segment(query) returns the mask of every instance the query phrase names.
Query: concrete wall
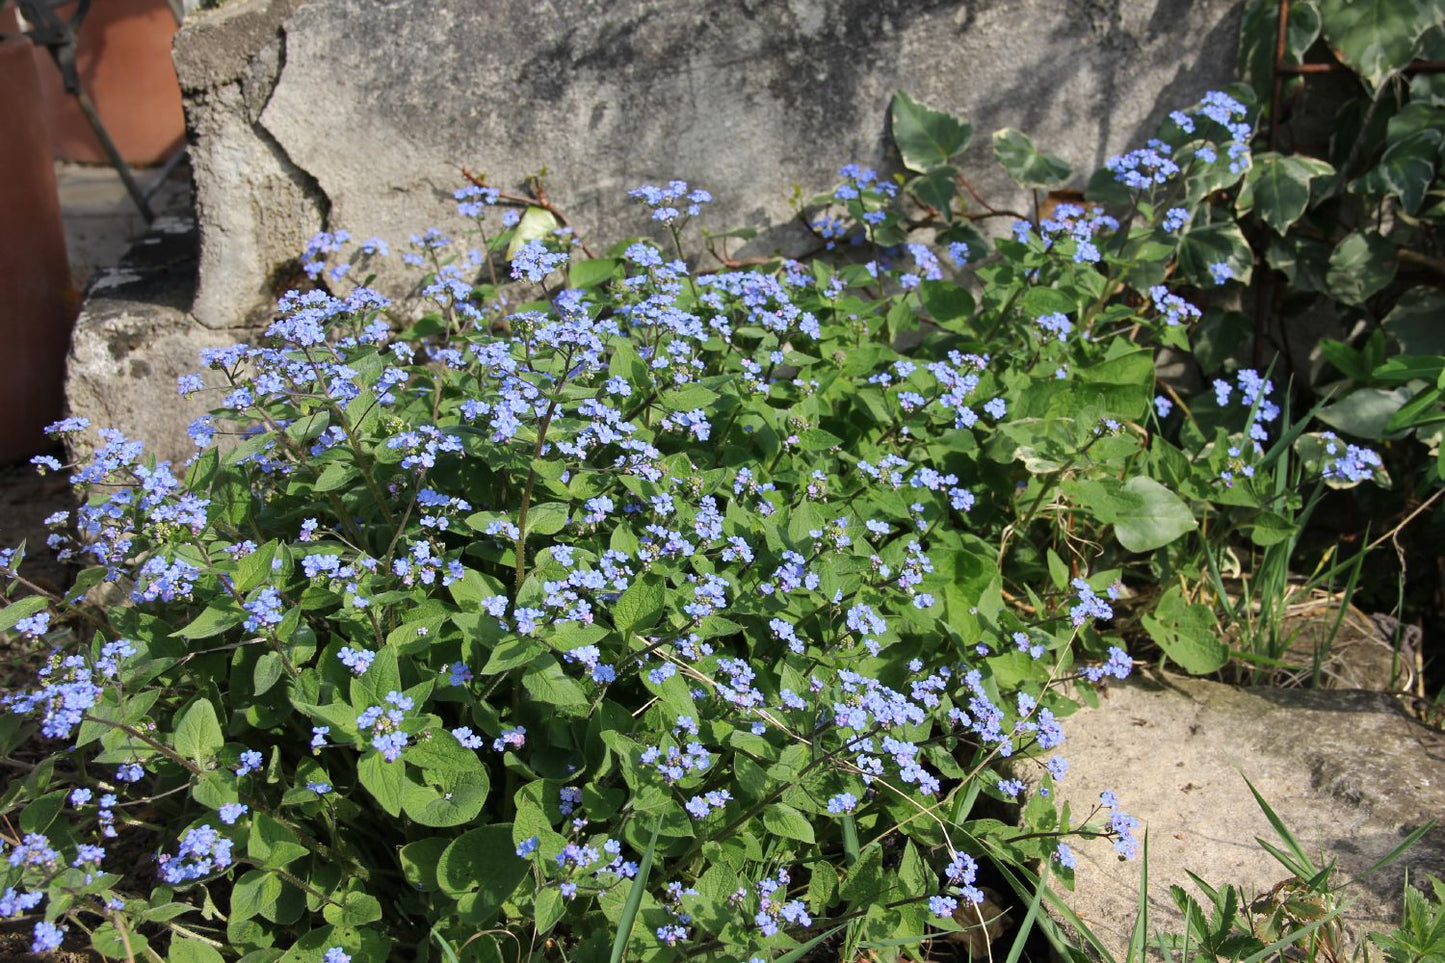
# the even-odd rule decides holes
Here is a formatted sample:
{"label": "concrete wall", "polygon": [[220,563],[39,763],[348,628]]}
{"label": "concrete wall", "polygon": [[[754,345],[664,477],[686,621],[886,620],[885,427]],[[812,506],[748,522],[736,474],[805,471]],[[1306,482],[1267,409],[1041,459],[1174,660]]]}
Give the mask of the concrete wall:
{"label": "concrete wall", "polygon": [[[212,329],[243,325],[309,234],[322,226],[399,241],[427,226],[457,224],[449,198],[465,166],[507,189],[546,166],[550,194],[585,234],[609,241],[645,226],[624,192],[639,183],[678,177],[708,188],[719,198],[708,221],[714,229],[785,224],[795,184],[808,193],[828,189],[838,166],[849,161],[887,165],[886,107],[896,88],[973,121],[979,134],[969,156],[983,190],[1007,193],[988,153],[988,134],[1002,125],[1021,128],[1086,174],[1107,157],[1144,139],[1162,114],[1233,78],[1238,4],[1225,0],[717,0],[711,3],[664,0],[231,0],[189,22],[176,47],[195,151],[203,259],[195,317]],[[753,244],[762,250],[797,248],[797,232],[781,227]]]}

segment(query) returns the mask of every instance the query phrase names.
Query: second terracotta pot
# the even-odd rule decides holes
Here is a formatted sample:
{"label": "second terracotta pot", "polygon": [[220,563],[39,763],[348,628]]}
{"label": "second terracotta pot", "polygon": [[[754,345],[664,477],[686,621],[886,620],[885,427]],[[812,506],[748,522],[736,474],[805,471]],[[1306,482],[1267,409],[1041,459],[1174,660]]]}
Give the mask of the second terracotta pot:
{"label": "second terracotta pot", "polygon": [[[78,33],[76,60],[83,89],[88,93],[119,152],[129,165],[146,166],[160,163],[173,154],[184,142],[184,117],[180,90],[171,55],[172,40],[179,27],[167,0],[94,0]],[[79,105],[65,91],[59,71],[44,48],[36,48],[37,66],[47,110],[53,149],[57,158],[85,163],[109,163],[108,158]],[[64,19],[73,16],[74,4],[63,5],[58,12]]]}

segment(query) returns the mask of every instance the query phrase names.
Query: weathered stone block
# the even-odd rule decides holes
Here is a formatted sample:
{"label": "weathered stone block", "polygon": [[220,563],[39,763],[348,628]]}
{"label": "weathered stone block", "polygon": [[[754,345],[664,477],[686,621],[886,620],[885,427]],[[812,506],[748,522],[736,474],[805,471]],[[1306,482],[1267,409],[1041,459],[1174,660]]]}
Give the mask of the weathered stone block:
{"label": "weathered stone block", "polygon": [[[1068,739],[1058,751],[1070,761],[1069,773],[1055,790],[1080,821],[1096,807],[1101,790],[1115,789],[1123,808],[1143,823],[1149,833],[1149,930],[1181,931],[1183,921],[1167,889],[1177,883],[1201,898],[1187,878],[1190,870],[1214,887],[1235,883],[1261,896],[1290,874],[1254,840],[1282,845],[1243,781],[1247,777],[1319,866],[1337,860],[1337,882],[1359,880],[1344,892],[1350,900],[1342,916],[1353,943],[1398,924],[1405,872],[1418,884],[1428,873],[1445,874],[1445,826],[1436,826],[1394,865],[1369,877],[1361,875],[1412,831],[1445,812],[1445,735],[1409,719],[1390,695],[1356,690],[1242,689],[1199,679],[1163,674],[1111,686],[1099,709],[1084,709],[1064,721]],[[1067,900],[1111,952],[1121,959],[1137,914],[1141,860],[1121,862],[1107,841],[1076,843],[1076,890]]]}
{"label": "weathered stone block", "polygon": [[[69,414],[89,418],[94,428],[115,428],[146,443],[146,451],[179,464],[196,451],[185,430],[192,420],[206,413],[216,400],[210,393],[181,398],[177,394],[177,377],[199,371],[201,350],[233,343],[237,332],[217,331],[196,324],[188,311],[195,289],[196,235],[194,222],[162,217],[119,266],[102,274],[93,282],[73,332],[65,385]],[[94,430],[71,438],[73,457],[84,457],[100,443]]]}
{"label": "weathered stone block", "polygon": [[[801,0],[774,3],[569,0],[544,6],[522,0],[308,0],[234,0],[186,26],[176,51],[193,127],[203,247],[197,318],[216,328],[243,323],[268,280],[320,225],[400,242],[426,226],[459,227],[450,198],[464,166],[511,190],[545,165],[549,193],[586,235],[609,239],[646,227],[624,192],[640,183],[680,177],[713,191],[712,227],[771,227],[753,245],[754,253],[800,250],[806,241],[788,206],[795,189],[826,190],[842,162],[886,163],[886,108],[896,88],[974,121],[979,135],[965,158],[984,193],[1009,202],[1012,189],[995,170],[987,137],[996,127],[1017,126],[1074,163],[1081,177],[1109,155],[1144,139],[1162,114],[1233,78],[1238,6],[1228,0],[1088,3]],[[246,58],[237,48],[247,38],[261,51]]]}

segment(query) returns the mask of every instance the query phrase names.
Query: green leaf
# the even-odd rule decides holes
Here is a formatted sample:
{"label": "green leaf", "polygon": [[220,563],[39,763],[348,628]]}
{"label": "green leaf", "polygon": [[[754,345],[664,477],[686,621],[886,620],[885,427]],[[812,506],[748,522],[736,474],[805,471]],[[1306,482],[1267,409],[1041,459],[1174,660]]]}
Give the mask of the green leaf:
{"label": "green leaf", "polygon": [[1403,294],[1383,321],[1383,327],[1401,346],[1405,351],[1412,354],[1445,355],[1445,325],[1439,322],[1445,315],[1445,295],[1430,287],[1418,286],[1410,289]]}
{"label": "green leaf", "polygon": [[532,915],[539,936],[545,936],[566,913],[566,905],[559,889],[549,887],[536,894]]}
{"label": "green leaf", "polygon": [[1158,482],[1146,476],[1133,476],[1122,487],[1113,482],[1075,482],[1064,485],[1065,492],[1085,510],[1104,523],[1114,525],[1116,538],[1125,549],[1132,552],[1151,551],[1168,544],[1196,527],[1196,522],[1187,505],[1174,493]]}
{"label": "green leaf", "polygon": [[589,288],[609,280],[615,273],[619,261],[608,258],[574,260],[568,266],[568,287],[573,288]]}
{"label": "green leaf", "polygon": [[622,594],[612,608],[613,624],[623,635],[646,628],[662,613],[665,602],[665,594],[661,581],[655,578],[643,576],[636,579]]}
{"label": "green leaf", "polygon": [[794,807],[781,803],[776,803],[766,807],[763,812],[763,823],[766,828],[777,835],[811,844],[815,841],[813,827],[807,818]]}
{"label": "green leaf", "polygon": [[968,321],[975,312],[975,300],[967,290],[947,281],[925,280],[920,283],[918,290],[923,306],[938,324],[945,326]]}
{"label": "green leaf", "polygon": [[1253,166],[1247,176],[1246,186],[1252,197],[1255,212],[1277,233],[1281,234],[1303,215],[1309,204],[1312,179],[1330,174],[1333,168],[1325,162],[1299,156],[1283,156],[1271,153],[1255,155]]}
{"label": "green leaf", "polygon": [[168,963],[223,963],[224,958],[218,951],[208,944],[196,939],[175,937],[171,940],[167,957]]}
{"label": "green leaf", "polygon": [[505,639],[492,650],[487,662],[478,672],[482,675],[494,675],[531,661],[546,649],[538,640],[517,636]]}
{"label": "green leaf", "polygon": [[1141,620],[1145,628],[1167,657],[1186,671],[1195,674],[1208,674],[1219,670],[1228,662],[1229,648],[1221,639],[1213,612],[1207,605],[1187,604],[1179,587],[1175,585],[1170,587],[1160,599],[1153,614],[1145,614]]}
{"label": "green leaf", "polygon": [[1046,189],[1064,184],[1072,174],[1071,166],[1061,158],[1038,150],[1030,137],[1015,129],[1003,128],[993,134],[993,144],[996,160],[1021,187]]}
{"label": "green leaf", "polygon": [[[408,816],[421,825],[433,827],[447,827],[460,825],[471,820],[480,813],[489,789],[489,780],[485,770],[480,769],[470,772],[441,772],[430,770],[420,776],[408,771],[402,798],[403,808]],[[434,736],[434,738],[451,738],[448,736]]]}
{"label": "green leaf", "polygon": [[281,880],[272,872],[260,870],[251,870],[242,875],[236,882],[232,890],[230,902],[230,920],[239,921],[274,912],[282,894],[283,886]]}
{"label": "green leaf", "polygon": [[252,817],[251,830],[247,840],[247,853],[251,859],[268,868],[280,868],[307,854],[309,850],[301,844],[293,831],[276,819],[263,813],[257,813]]}
{"label": "green leaf", "polygon": [[202,697],[195,700],[182,716],[176,726],[172,747],[180,754],[200,766],[204,766],[224,744],[225,738],[214,707],[208,699]]}
{"label": "green leaf", "polygon": [[67,796],[67,791],[62,789],[42,796],[29,803],[19,817],[19,828],[24,833],[45,833],[64,806]]}
{"label": "green leaf", "polygon": [[840,897],[851,907],[869,904],[885,890],[886,884],[882,866],[882,848],[878,845],[871,845],[863,849],[858,859],[849,870],[839,890]]}
{"label": "green leaf", "polygon": [[1250,532],[1251,541],[1262,548],[1282,542],[1296,534],[1299,528],[1289,520],[1277,513],[1264,511],[1246,525]]}
{"label": "green leaf", "polygon": [[585,692],[577,682],[565,674],[560,664],[550,655],[533,664],[523,675],[522,684],[532,698],[545,705],[560,709],[585,709],[589,703]]}
{"label": "green leaf", "polygon": [[532,535],[549,535],[554,534],[566,526],[569,514],[567,504],[560,502],[548,502],[532,506],[529,512],[527,522],[527,534]]}
{"label": "green leaf", "polygon": [[1338,300],[1358,306],[1389,284],[1394,275],[1394,245],[1376,231],[1354,231],[1339,243],[1330,255],[1326,281],[1328,292]]}
{"label": "green leaf", "polygon": [[474,892],[483,912],[495,913],[526,876],[530,865],[527,860],[517,858],[510,823],[501,823],[469,830],[456,838],[442,854],[437,873],[438,882],[443,892],[452,897]]}
{"label": "green leaf", "polygon": [[1247,285],[1252,278],[1253,254],[1238,225],[1231,221],[1190,228],[1180,242],[1178,261],[1180,269],[1190,283],[1203,288],[1216,287],[1210,268],[1213,264],[1224,263],[1231,269],[1233,279]]}
{"label": "green leaf", "polygon": [[211,637],[242,623],[245,619],[245,613],[231,597],[223,596],[213,602],[185,627],[173,633],[173,637],[179,637],[193,640]]}
{"label": "green leaf", "polygon": [[399,857],[405,878],[411,886],[422,892],[431,892],[439,889],[438,872],[440,858],[452,839],[448,837],[430,837],[401,846]]}
{"label": "green leaf", "polygon": [[1440,388],[1432,387],[1422,391],[1393,414],[1386,426],[1386,431],[1393,432],[1435,424],[1445,420],[1445,412],[1441,409],[1442,400],[1445,400],[1445,392]]}
{"label": "green leaf", "polygon": [[272,564],[280,543],[274,540],[260,547],[255,551],[243,557],[237,564],[234,579],[236,591],[244,594],[269,580],[273,573]]}
{"label": "green leaf", "polygon": [[947,113],[930,108],[916,102],[906,92],[898,91],[893,97],[890,108],[890,130],[905,167],[917,173],[925,173],[948,162],[965,148],[971,138],[973,129],[971,125]]}
{"label": "green leaf", "polygon": [[280,654],[274,651],[266,651],[259,657],[253,671],[252,685],[254,694],[259,696],[270,690],[283,673],[284,669],[284,664]]}
{"label": "green leaf", "polygon": [[352,462],[339,460],[330,462],[323,468],[313,487],[314,491],[324,493],[338,490],[349,486],[360,477],[360,472]]}
{"label": "green leaf", "polygon": [[360,782],[389,815],[396,817],[401,815],[405,788],[404,765],[403,761],[387,762],[378,751],[367,750],[357,765],[357,772]]}
{"label": "green leaf", "polygon": [[799,444],[801,449],[805,451],[828,451],[844,445],[843,439],[825,430],[817,428],[807,428],[799,434]]}
{"label": "green leaf", "polygon": [[1430,24],[1421,20],[1429,15],[1431,4],[1415,0],[1319,0],[1323,35],[1340,60],[1358,73],[1372,91],[1380,86],[1388,75],[1409,63],[1413,56],[1418,35]]}
{"label": "green leaf", "polygon": [[1115,533],[1121,545],[1132,552],[1145,552],[1164,546],[1197,527],[1195,519],[1188,507],[1175,493],[1151,478],[1141,475],[1130,478],[1122,488],[1125,492],[1140,499],[1143,505],[1140,509],[1126,511],[1115,519]]}
{"label": "green leaf", "polygon": [[554,215],[542,208],[533,206],[526,209],[515,229],[505,255],[509,261],[514,258],[518,250],[529,241],[544,240],[550,237],[559,225]]}
{"label": "green leaf", "polygon": [[1368,440],[1380,440],[1386,437],[1390,420],[1410,399],[1411,392],[1406,389],[1359,388],[1337,401],[1317,411],[1319,420],[1340,431]]}
{"label": "green leaf", "polygon": [[366,893],[358,891],[350,891],[343,894],[337,902],[328,902],[323,908],[323,916],[327,922],[337,926],[358,926],[380,920],[383,914],[380,902],[374,897]]}
{"label": "green leaf", "polygon": [[30,595],[13,602],[0,611],[0,631],[12,629],[16,623],[22,619],[32,616],[46,609],[49,601],[42,595]]}

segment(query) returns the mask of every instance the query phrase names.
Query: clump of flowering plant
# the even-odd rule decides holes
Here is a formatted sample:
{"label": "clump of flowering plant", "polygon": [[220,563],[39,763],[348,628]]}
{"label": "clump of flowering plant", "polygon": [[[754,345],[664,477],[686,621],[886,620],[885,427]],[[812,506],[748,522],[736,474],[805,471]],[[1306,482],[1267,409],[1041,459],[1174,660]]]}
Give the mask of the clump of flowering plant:
{"label": "clump of flowering plant", "polygon": [[[103,954],[234,952],[250,959],[374,959],[433,940],[492,958],[553,940],[573,959],[605,959],[615,945],[642,959],[770,959],[835,930],[879,953],[965,925],[986,874],[1026,880],[1041,861],[1071,882],[1074,846],[1101,835],[1131,858],[1138,824],[1112,794],[1083,822],[1056,807],[1050,789],[1068,773],[1064,719],[1097,683],[1128,676],[1133,662],[1110,630],[1127,565],[1145,567],[1196,524],[1180,490],[1216,481],[1222,451],[1181,468],[1158,450],[1152,348],[1127,332],[1166,338],[1192,314],[1148,259],[1186,222],[1192,191],[1161,205],[1134,193],[1129,211],[1061,207],[1017,228],[977,270],[978,303],[963,272],[987,247],[953,207],[934,247],[903,235],[902,196],[892,181],[850,165],[818,221],[844,258],[715,267],[683,259],[685,233],[711,196],[680,181],[632,192],[672,246],[634,237],[590,258],[570,231],[537,230],[542,209],[489,226],[505,195],[482,184],[456,193],[481,245],[468,251],[432,228],[401,256],[421,270],[421,319],[395,331],[387,297],[352,282],[347,260],[389,256],[386,244],[326,234],[307,248],[308,274],[328,286],[286,294],[259,342],[209,352],[182,392],[207,392],[217,407],[192,427],[199,452],[183,466],[146,461],[140,444],[113,432],[73,477],[88,497],[72,519],[57,519],[56,547],[86,569],[64,598],[18,597],[0,615],[0,627],[55,641],[58,650],[32,689],[6,696],[12,745],[31,734],[56,751],[5,796],[24,838],[4,842],[5,915],[31,919],[37,953],[84,929]],[[1207,162],[1200,142],[1189,161],[1124,165],[1151,199],[1170,172],[1248,163],[1236,153]],[[1249,382],[1253,423],[1268,423],[1258,378]],[[24,585],[19,552],[4,556],[5,573]],[[893,337],[916,328],[915,348],[899,351]],[[995,818],[1021,801],[1020,826]]]}

